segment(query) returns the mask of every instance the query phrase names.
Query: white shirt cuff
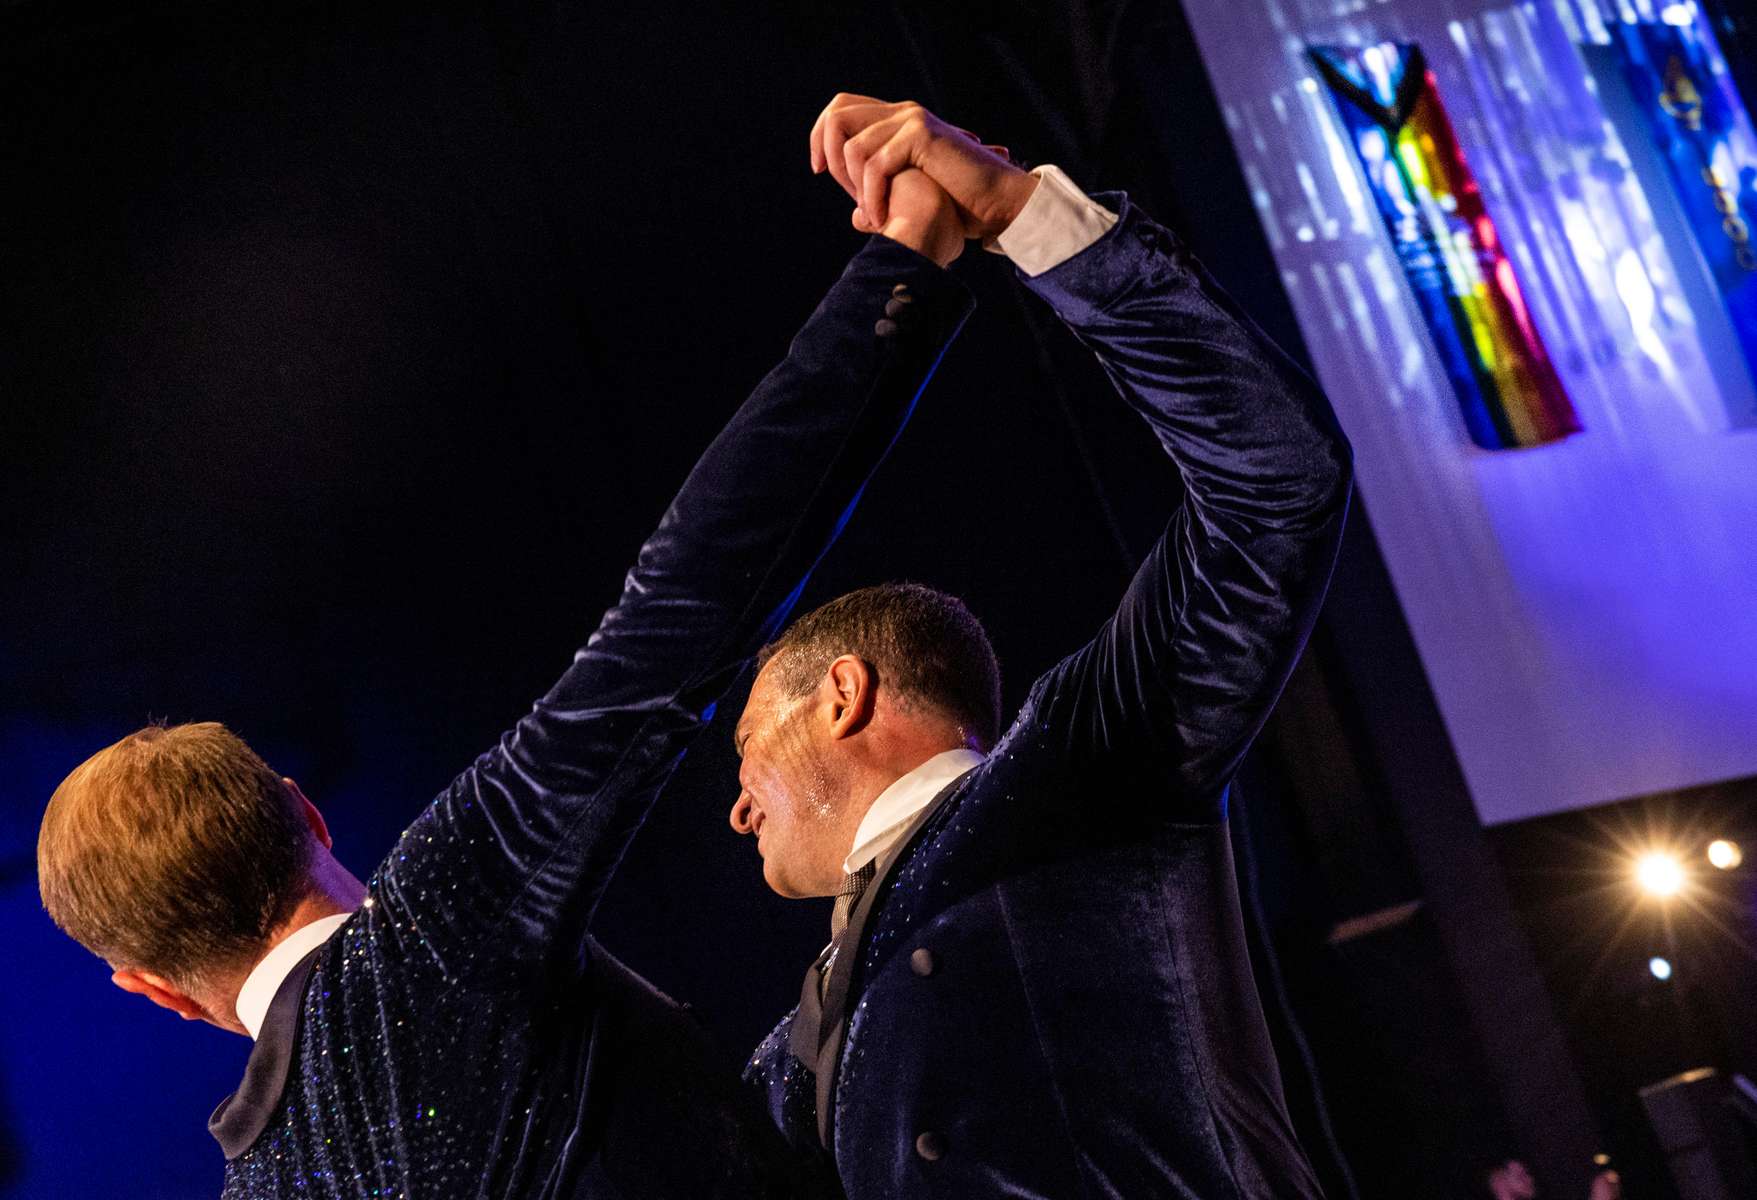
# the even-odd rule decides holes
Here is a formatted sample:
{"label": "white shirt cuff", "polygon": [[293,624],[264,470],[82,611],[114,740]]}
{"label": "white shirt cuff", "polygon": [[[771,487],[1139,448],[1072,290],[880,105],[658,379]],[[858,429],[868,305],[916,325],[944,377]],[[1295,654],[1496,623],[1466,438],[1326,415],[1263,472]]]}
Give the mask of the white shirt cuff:
{"label": "white shirt cuff", "polygon": [[1031,170],[1040,182],[1012,223],[985,248],[1008,257],[1025,276],[1037,276],[1061,264],[1099,240],[1118,220],[1118,215],[1091,200],[1058,166],[1044,165]]}

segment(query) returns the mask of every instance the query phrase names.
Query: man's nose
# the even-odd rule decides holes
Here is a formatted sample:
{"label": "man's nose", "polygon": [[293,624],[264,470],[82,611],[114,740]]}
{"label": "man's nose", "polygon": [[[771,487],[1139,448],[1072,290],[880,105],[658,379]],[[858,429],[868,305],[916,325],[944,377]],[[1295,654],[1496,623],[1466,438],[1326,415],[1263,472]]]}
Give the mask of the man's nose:
{"label": "man's nose", "polygon": [[748,792],[742,792],[734,803],[729,814],[729,823],[735,832],[742,835],[752,833],[751,816],[751,801]]}

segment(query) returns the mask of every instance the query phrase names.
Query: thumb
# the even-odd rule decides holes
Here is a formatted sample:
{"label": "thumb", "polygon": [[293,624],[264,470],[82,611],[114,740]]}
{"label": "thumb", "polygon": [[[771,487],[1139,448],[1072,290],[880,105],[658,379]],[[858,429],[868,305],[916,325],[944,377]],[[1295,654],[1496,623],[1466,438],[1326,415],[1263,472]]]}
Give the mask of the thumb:
{"label": "thumb", "polygon": [[868,234],[875,234],[880,232],[880,228],[870,221],[862,208],[856,207],[851,214],[851,224],[856,231]]}

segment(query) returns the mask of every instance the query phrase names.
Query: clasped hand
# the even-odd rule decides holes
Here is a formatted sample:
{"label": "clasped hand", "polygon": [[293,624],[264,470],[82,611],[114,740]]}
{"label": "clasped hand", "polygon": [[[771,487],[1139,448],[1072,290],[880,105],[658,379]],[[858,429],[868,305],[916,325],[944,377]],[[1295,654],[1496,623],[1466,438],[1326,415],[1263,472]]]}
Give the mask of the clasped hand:
{"label": "clasped hand", "polygon": [[966,240],[988,241],[1006,229],[1024,206],[1038,180],[1015,165],[1004,147],[983,144],[974,134],[948,124],[914,101],[891,103],[843,92],[832,99],[816,120],[809,139],[813,173],[829,173],[856,204],[851,221],[857,230],[889,237],[946,266],[961,254]]}

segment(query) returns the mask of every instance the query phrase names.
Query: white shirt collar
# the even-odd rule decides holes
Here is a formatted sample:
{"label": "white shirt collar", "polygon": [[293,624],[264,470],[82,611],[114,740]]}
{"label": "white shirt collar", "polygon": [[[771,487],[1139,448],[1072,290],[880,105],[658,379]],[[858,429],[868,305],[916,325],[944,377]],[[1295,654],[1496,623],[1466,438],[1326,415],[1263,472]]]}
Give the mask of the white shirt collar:
{"label": "white shirt collar", "polygon": [[857,829],[852,850],[843,863],[844,873],[851,873],[880,857],[894,845],[912,819],[934,799],[947,784],[983,761],[982,755],[966,747],[938,753],[893,782],[874,800]]}
{"label": "white shirt collar", "polygon": [[341,913],[318,919],[299,928],[280,941],[251,971],[241,988],[235,1003],[235,1013],[254,1039],[258,1036],[274,997],[287,976],[310,951],[327,940],[353,913]]}

